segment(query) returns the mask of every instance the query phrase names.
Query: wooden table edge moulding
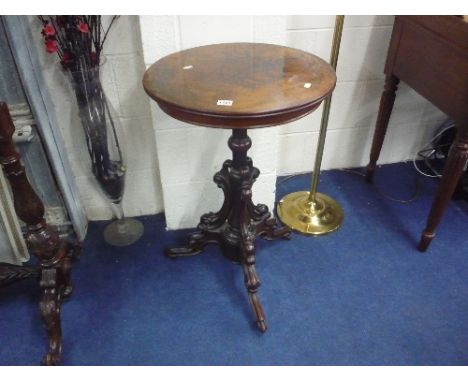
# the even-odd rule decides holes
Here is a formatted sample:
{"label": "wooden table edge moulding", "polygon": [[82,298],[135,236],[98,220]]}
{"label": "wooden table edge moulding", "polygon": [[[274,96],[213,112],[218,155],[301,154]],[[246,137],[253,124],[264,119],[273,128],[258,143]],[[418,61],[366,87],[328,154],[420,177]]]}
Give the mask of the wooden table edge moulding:
{"label": "wooden table edge moulding", "polygon": [[289,238],[291,233],[288,227],[279,227],[276,220],[264,204],[254,204],[252,200],[252,186],[260,173],[247,155],[252,143],[247,133],[248,129],[280,125],[300,118],[314,111],[326,97],[332,93],[336,83],[336,74],[327,62],[307,52],[276,45],[255,43],[227,43],[197,47],[172,54],[157,61],[144,74],[143,85],[146,92],[170,117],[192,124],[214,128],[232,129],[232,134],[227,143],[234,156],[224,162],[220,171],[214,175],[214,181],[224,194],[224,201],[220,210],[202,215],[196,231],[191,234],[187,246],[166,250],[166,255],[172,258],[196,255],[202,252],[208,244],[217,244],[226,258],[242,266],[245,284],[258,328],[263,332],[267,329],[266,320],[258,295],[260,281],[255,268],[255,242],[257,235],[269,240],[280,238]]}

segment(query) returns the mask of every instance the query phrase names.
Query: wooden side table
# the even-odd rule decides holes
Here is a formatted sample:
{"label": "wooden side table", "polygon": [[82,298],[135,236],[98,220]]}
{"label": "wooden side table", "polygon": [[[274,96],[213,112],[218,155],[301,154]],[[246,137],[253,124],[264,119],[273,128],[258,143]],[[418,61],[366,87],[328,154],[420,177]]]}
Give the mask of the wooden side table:
{"label": "wooden side table", "polygon": [[468,159],[468,23],[456,16],[396,16],[386,63],[384,71],[386,75],[385,86],[381,99],[366,177],[367,181],[372,181],[378,158],[380,153],[395,100],[397,87],[401,79],[453,119],[458,127],[457,137],[451,148],[440,184],[418,247],[420,251],[425,251],[435,236],[435,229],[441,220]]}
{"label": "wooden side table", "polygon": [[314,55],[298,50],[270,44],[234,43],[203,46],[179,52],[163,58],[151,66],[144,75],[143,84],[147,94],[157,102],[163,111],[176,119],[197,125],[219,128],[233,129],[228,144],[233,153],[233,158],[225,161],[220,171],[215,174],[214,181],[224,192],[225,200],[220,210],[202,215],[197,231],[190,235],[188,247],[168,249],[165,253],[172,258],[200,254],[208,244],[217,244],[228,259],[241,264],[245,277],[245,284],[258,328],[263,332],[267,329],[265,317],[258,295],[260,281],[255,269],[255,240],[258,235],[268,239],[289,238],[290,230],[286,227],[279,227],[266,206],[262,204],[255,205],[252,201],[252,186],[260,173],[246,154],[252,143],[247,134],[248,129],[279,125],[302,117],[315,110],[334,89],[336,81],[335,73],[329,64]]}

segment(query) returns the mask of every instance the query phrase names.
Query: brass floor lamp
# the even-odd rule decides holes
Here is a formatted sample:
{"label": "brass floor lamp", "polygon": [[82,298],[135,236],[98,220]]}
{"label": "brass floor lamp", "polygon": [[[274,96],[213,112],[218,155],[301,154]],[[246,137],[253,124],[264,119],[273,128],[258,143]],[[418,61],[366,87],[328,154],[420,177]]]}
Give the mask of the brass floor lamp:
{"label": "brass floor lamp", "polygon": [[[326,195],[317,192],[318,185],[327,129],[332,96],[330,95],[324,102],[324,107],[322,116],[312,181],[310,192],[306,191],[301,191],[288,194],[278,203],[277,211],[279,219],[287,226],[294,230],[304,234],[317,235],[325,234],[337,230],[340,226],[344,217],[343,211],[339,204],[333,199]],[[344,16],[336,16],[332,48],[330,61],[330,65],[336,70],[344,21]]]}

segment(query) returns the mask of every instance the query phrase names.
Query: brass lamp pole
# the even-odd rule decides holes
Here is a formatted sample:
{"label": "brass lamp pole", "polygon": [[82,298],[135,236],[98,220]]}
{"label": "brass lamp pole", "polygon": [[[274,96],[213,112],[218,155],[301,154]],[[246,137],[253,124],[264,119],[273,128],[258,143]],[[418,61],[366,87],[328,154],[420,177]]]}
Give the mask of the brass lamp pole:
{"label": "brass lamp pole", "polygon": [[[332,96],[330,95],[324,102],[324,107],[322,116],[312,181],[310,192],[305,191],[301,191],[288,194],[278,203],[277,212],[280,219],[285,225],[301,233],[313,235],[320,235],[334,231],[339,228],[343,220],[344,215],[341,207],[335,200],[324,194],[318,193],[317,190],[325,142]],[[339,51],[344,20],[344,16],[336,16],[332,48],[331,53],[330,64],[336,72]]]}

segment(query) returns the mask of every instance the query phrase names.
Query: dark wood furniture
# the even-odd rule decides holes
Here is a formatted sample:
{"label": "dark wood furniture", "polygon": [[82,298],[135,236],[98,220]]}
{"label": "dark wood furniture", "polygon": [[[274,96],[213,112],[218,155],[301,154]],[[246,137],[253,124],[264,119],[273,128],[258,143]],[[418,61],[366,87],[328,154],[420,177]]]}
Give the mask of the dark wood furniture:
{"label": "dark wood furniture", "polygon": [[395,22],[384,72],[386,76],[385,85],[381,100],[366,177],[367,181],[372,182],[374,173],[394,104],[398,82],[402,80],[444,112],[455,121],[458,128],[457,136],[451,148],[441,181],[419,244],[418,249],[425,252],[435,235],[435,229],[441,220],[468,159],[468,24],[461,18],[454,16],[397,16]]}
{"label": "dark wood furniture", "polygon": [[254,205],[252,201],[252,186],[260,173],[247,155],[251,142],[246,129],[278,125],[300,118],[316,109],[324,98],[333,91],[336,81],[335,73],[329,64],[317,57],[302,51],[270,44],[234,43],[198,47],[170,55],[154,63],[144,75],[143,84],[148,95],[155,100],[166,113],[177,119],[194,124],[216,128],[228,128],[233,130],[228,143],[234,158],[225,161],[221,170],[213,176],[215,183],[223,190],[225,199],[221,208],[217,213],[210,212],[202,216],[197,231],[192,234],[187,247],[170,249],[165,253],[171,258],[200,254],[208,244],[217,244],[228,259],[241,264],[250,301],[258,328],[263,332],[267,329],[266,320],[258,295],[260,281],[255,269],[255,240],[258,235],[267,239],[290,238],[290,228],[277,226],[277,221],[263,204]]}
{"label": "dark wood furniture", "polygon": [[42,362],[46,365],[55,365],[59,364],[61,353],[61,326],[60,311],[62,300],[71,294],[72,288],[70,276],[72,257],[78,254],[79,247],[74,243],[60,239],[58,233],[44,220],[44,206],[30,184],[20,160],[20,156],[12,141],[14,126],[7,106],[4,102],[0,102],[0,162],[10,183],[14,201],[15,210],[18,216],[26,225],[25,239],[29,250],[39,261],[39,267],[29,267],[0,263],[0,286],[4,286],[13,282],[28,278],[38,278],[42,294],[39,306],[42,319],[45,325],[48,336],[48,351]]}

